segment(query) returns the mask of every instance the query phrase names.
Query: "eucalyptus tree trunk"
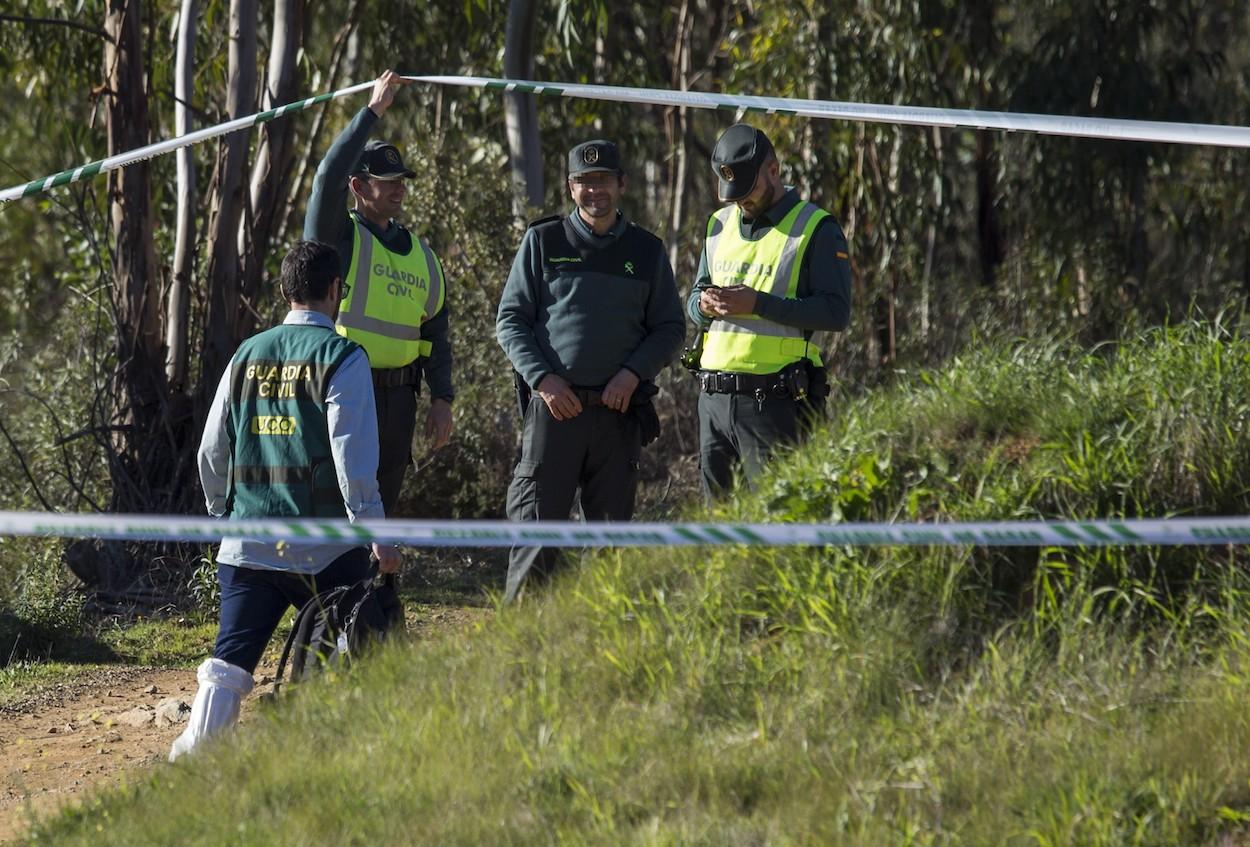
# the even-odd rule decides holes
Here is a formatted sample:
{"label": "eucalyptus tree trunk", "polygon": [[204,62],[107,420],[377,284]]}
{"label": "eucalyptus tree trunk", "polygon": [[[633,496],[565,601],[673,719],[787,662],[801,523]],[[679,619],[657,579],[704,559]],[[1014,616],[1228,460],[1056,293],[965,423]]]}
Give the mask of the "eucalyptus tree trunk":
{"label": "eucalyptus tree trunk", "polygon": [[[150,196],[150,168],[145,161],[109,173],[107,179],[112,245],[112,290],[115,366],[110,379],[111,395],[95,408],[92,424],[107,455],[111,489],[108,512],[156,512],[174,510],[186,499],[185,487],[172,484],[179,472],[178,436],[174,433],[180,410],[169,402],[164,370],[158,270],[153,243],[154,219]],[[148,90],[144,54],[143,10],[141,0],[108,0],[104,22],[103,81],[108,157],[141,147],[149,142]],[[147,567],[122,544],[79,540],[66,546],[67,566],[90,587],[115,595],[134,595],[150,583]]]}
{"label": "eucalyptus tree trunk", "polygon": [[[545,192],[544,188],[541,150],[536,105],[532,95],[510,92],[505,95],[505,118],[514,193],[518,213],[524,213],[524,206],[538,207],[543,205]],[[510,79],[531,79],[533,74],[534,33],[537,16],[537,0],[510,0],[505,36],[504,61],[504,75]]]}
{"label": "eucalyptus tree trunk", "polygon": [[[999,181],[998,139],[995,133],[982,130],[976,133],[975,165],[977,189],[977,215],[979,254],[982,286],[995,288],[997,271],[1005,255],[1002,229],[998,211]],[[996,62],[999,45],[994,26],[996,0],[973,0],[970,11],[972,25],[971,40],[979,68],[981,100],[979,109],[994,109],[997,105],[990,100],[992,90],[989,76]]]}
{"label": "eucalyptus tree trunk", "polygon": [[[670,190],[670,211],[668,233],[669,263],[679,275],[680,237],[686,213],[685,205],[690,139],[690,123],[686,107],[677,107],[675,114],[673,138],[674,154],[673,174]],[[683,92],[689,89],[691,66],[691,45],[690,40],[691,18],[688,0],[682,0],[678,13],[676,38],[673,50],[672,73],[674,87]]]}
{"label": "eucalyptus tree trunk", "polygon": [[[205,409],[215,390],[217,382],[239,341],[240,277],[241,270],[237,245],[237,234],[246,192],[244,177],[249,138],[245,131],[225,135],[219,143],[215,189],[209,223],[208,315],[205,330],[205,344],[199,389],[201,412]],[[256,82],[256,0],[230,0],[227,99],[228,119],[234,119],[253,113]]]}
{"label": "eucalyptus tree trunk", "polygon": [[[833,191],[830,162],[833,158],[831,121],[811,120],[805,123],[802,139],[802,159],[809,177],[808,199],[823,207],[828,207],[830,199],[837,193]],[[808,58],[808,98],[818,100],[832,100],[835,67],[833,49],[835,39],[834,12],[828,5],[822,7],[818,4],[813,11],[816,38]]]}
{"label": "eucalyptus tree trunk", "polygon": [[[197,201],[197,193],[193,147],[187,146],[176,151],[177,189],[176,232],[172,283],[166,309],[166,377],[172,387],[180,391],[186,385],[188,376],[187,346],[189,293],[194,267]],[[194,50],[199,9],[197,0],[182,0],[179,18],[175,67],[175,133],[180,136],[190,132],[192,124],[191,104],[193,96]]]}
{"label": "eucalyptus tree trunk", "polygon": [[[145,449],[155,424],[159,420],[165,389],[163,376],[159,286],[153,241],[154,222],[150,199],[150,169],[147,162],[139,162],[107,175],[113,243],[113,307],[117,324],[114,431],[114,507],[124,511],[147,505],[144,478]],[[144,146],[149,140],[149,116],[143,51],[142,0],[110,0],[104,26],[109,38],[104,50],[104,68],[107,96],[106,121],[109,157]]]}
{"label": "eucalyptus tree trunk", "polygon": [[[294,146],[294,124],[290,118],[285,117],[263,124],[251,173],[250,188],[251,219],[243,218],[238,229],[237,248],[243,267],[241,293],[243,300],[252,304],[256,301],[279,210],[286,195],[291,175]],[[304,0],[274,0],[273,32],[268,65],[267,82],[262,91],[261,110],[273,109],[295,99],[297,78],[296,58],[302,42]],[[239,336],[250,335],[254,328],[253,310],[245,310],[240,317]]]}

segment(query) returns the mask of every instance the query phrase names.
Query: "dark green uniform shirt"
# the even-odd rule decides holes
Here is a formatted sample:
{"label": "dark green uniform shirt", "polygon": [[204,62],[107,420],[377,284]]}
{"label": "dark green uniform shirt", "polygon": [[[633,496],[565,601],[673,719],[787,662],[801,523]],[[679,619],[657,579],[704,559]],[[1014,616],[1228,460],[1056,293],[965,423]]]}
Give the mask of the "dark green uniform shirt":
{"label": "dark green uniform shirt", "polygon": [[[569,219],[576,243],[568,256],[545,255],[538,229],[544,221],[526,231],[506,282],[497,314],[497,338],[515,369],[532,389],[548,374],[557,374],[576,387],[602,388],[623,367],[645,380],[653,379],[681,348],[685,326],[671,266],[658,239],[620,216],[616,225],[605,236],[595,236],[575,209]],[[582,267],[593,263],[593,256],[584,263],[578,250],[589,251],[587,255],[616,246],[624,249],[621,268],[610,272]],[[630,261],[634,243],[647,263]],[[564,226],[557,218],[545,225]]]}

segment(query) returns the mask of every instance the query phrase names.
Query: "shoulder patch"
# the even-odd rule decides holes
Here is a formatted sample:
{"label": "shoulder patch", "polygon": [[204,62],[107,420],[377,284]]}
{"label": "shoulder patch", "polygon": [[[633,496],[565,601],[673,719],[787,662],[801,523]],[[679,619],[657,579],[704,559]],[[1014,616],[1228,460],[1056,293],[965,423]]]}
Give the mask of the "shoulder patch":
{"label": "shoulder patch", "polygon": [[553,215],[535,220],[527,224],[527,228],[535,228],[562,220],[565,217],[562,215]]}

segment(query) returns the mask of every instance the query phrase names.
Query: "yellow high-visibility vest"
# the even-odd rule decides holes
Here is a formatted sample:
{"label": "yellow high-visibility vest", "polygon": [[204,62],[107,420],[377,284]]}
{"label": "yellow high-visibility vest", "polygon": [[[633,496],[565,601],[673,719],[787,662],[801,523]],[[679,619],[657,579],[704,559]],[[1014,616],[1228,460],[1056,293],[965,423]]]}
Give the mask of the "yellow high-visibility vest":
{"label": "yellow high-visibility vest", "polygon": [[[758,291],[795,300],[802,259],[816,226],[829,213],[810,203],[801,200],[773,229],[756,242],[742,238],[740,229],[741,211],[735,204],[720,209],[709,218],[705,245],[708,268],[712,284],[719,286],[748,285]],[[740,315],[715,319],[707,330],[700,365],[707,370],[755,374],[775,373],[791,363],[807,358],[818,366],[822,364],[817,348],[806,339],[802,330],[778,324],[755,315]]]}
{"label": "yellow high-visibility vest", "polygon": [[355,229],[351,260],[346,279],[351,288],[342,304],[336,327],[338,332],[365,348],[372,368],[395,368],[405,366],[421,356],[431,354],[432,343],[421,339],[421,324],[433,317],[444,306],[445,282],[440,264],[429,246],[415,234],[411,235],[413,246],[406,256],[389,251],[361,221],[353,217]]}

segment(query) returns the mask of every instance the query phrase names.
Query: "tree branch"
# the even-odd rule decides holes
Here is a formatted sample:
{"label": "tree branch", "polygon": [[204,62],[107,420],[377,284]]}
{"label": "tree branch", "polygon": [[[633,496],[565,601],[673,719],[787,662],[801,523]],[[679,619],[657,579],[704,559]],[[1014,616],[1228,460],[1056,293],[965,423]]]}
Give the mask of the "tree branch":
{"label": "tree branch", "polygon": [[0,430],[21,467],[24,475],[31,486],[38,500],[46,511],[53,512],[57,511],[45,498],[34,476],[31,471],[23,453],[11,436],[0,418]]}
{"label": "tree branch", "polygon": [[28,24],[53,25],[76,29],[98,37],[112,44],[113,40],[105,31],[73,21],[61,19],[0,14],[0,22],[10,22]]}

